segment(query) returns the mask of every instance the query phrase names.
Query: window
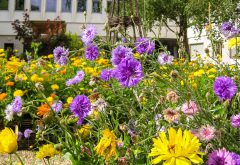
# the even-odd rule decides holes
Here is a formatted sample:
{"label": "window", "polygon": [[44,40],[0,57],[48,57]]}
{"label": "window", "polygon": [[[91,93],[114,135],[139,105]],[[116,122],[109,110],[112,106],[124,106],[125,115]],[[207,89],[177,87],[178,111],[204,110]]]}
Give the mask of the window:
{"label": "window", "polygon": [[107,7],[106,12],[109,13],[110,13],[112,6],[112,1],[107,1]]}
{"label": "window", "polygon": [[86,0],[78,0],[77,3],[77,12],[82,12],[86,11]]}
{"label": "window", "polygon": [[71,12],[71,3],[72,5],[71,1],[72,0],[62,0],[62,12]]}
{"label": "window", "polygon": [[12,43],[4,43],[4,50],[7,51],[7,50],[11,52],[14,50],[14,44]]}
{"label": "window", "polygon": [[56,0],[46,0],[46,11],[49,12],[56,12]]}
{"label": "window", "polygon": [[15,10],[24,10],[24,0],[16,0],[15,3]]}
{"label": "window", "polygon": [[31,11],[40,11],[41,9],[41,0],[31,0]]}
{"label": "window", "polygon": [[193,55],[193,59],[195,57],[197,57],[197,55],[204,55],[205,54],[204,51],[203,44],[202,43],[199,43],[195,44],[191,44],[190,47],[190,54]]}
{"label": "window", "polygon": [[93,0],[92,3],[92,12],[95,13],[100,13],[101,11],[101,4],[100,0]]}
{"label": "window", "polygon": [[8,10],[8,0],[0,0],[0,10]]}

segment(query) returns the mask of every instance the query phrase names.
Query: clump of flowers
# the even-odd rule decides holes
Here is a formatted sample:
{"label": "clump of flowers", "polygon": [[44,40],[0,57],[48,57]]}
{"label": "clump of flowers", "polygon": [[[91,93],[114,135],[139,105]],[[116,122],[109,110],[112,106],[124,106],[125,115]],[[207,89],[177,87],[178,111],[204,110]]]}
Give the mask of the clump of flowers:
{"label": "clump of flowers", "polygon": [[143,71],[142,70],[142,66],[140,62],[132,58],[126,58],[117,66],[115,71],[116,77],[120,84],[125,87],[132,87],[138,84],[142,79],[144,75]]}
{"label": "clump of flowers", "polygon": [[11,154],[17,151],[18,146],[17,141],[17,136],[18,138],[17,134],[15,134],[11,128],[7,128],[7,127],[1,131],[0,134],[0,154],[2,154],[6,153]]}
{"label": "clump of flowers", "polygon": [[89,44],[85,49],[85,55],[86,59],[90,60],[94,60],[97,59],[97,58],[99,55],[98,47],[97,46],[93,44]]}
{"label": "clump of flowers", "polygon": [[143,54],[145,53],[149,54],[152,54],[155,48],[155,46],[154,42],[146,38],[138,38],[136,44],[135,42],[136,49],[139,54]]}
{"label": "clump of flowers", "polygon": [[126,58],[127,57],[132,57],[133,54],[131,49],[130,48],[126,48],[126,47],[119,45],[121,46],[118,46],[114,49],[112,51],[112,56],[111,61],[114,66],[116,66],[120,64],[122,60]]}
{"label": "clump of flowers", "polygon": [[118,140],[116,136],[113,132],[108,129],[105,129],[102,134],[103,137],[102,137],[100,141],[94,149],[98,155],[102,156],[107,160],[109,160],[112,156],[116,156],[117,155],[116,148],[117,144],[117,140]]}
{"label": "clump of flowers", "polygon": [[72,103],[70,105],[70,109],[72,113],[73,113],[75,117],[78,117],[78,124],[81,125],[85,117],[87,117],[89,112],[90,112],[91,108],[91,104],[88,98],[86,97],[88,96],[82,95],[77,95],[72,101]]}
{"label": "clump of flowers", "polygon": [[68,62],[68,57],[69,53],[68,49],[66,49],[63,47],[59,47],[61,46],[57,47],[53,50],[54,58],[55,63],[61,65],[59,66],[63,66],[67,64]]}
{"label": "clump of flowers", "polygon": [[12,102],[11,104],[8,104],[5,110],[6,119],[9,121],[11,121],[13,119],[14,115],[16,115],[21,116],[22,114],[21,110],[22,108],[22,100],[20,96],[17,96]]}
{"label": "clump of flowers", "polygon": [[36,154],[36,158],[39,159],[44,159],[44,158],[48,159],[55,156],[56,155],[60,154],[60,152],[55,149],[53,144],[46,144],[39,148],[39,150]]}
{"label": "clump of flowers", "polygon": [[83,30],[82,36],[81,38],[85,45],[87,45],[92,42],[94,38],[97,33],[96,28],[94,25],[89,25],[86,27],[87,28]]}
{"label": "clump of flowers", "polygon": [[66,83],[67,86],[71,86],[79,83],[80,82],[84,79],[85,73],[82,71],[78,71],[75,77],[71,79],[69,79]]}
{"label": "clump of flowers", "polygon": [[237,159],[239,155],[236,154],[232,152],[228,151],[225,149],[219,149],[214,151],[208,155],[209,158],[207,162],[208,165],[237,165],[237,163],[240,163],[236,161],[240,159]]}
{"label": "clump of flowers", "polygon": [[231,118],[231,125],[235,128],[240,128],[240,113],[236,115],[233,115]]}
{"label": "clump of flowers", "polygon": [[158,57],[158,63],[161,65],[167,65],[172,64],[174,57],[166,54],[165,53],[161,53]]}
{"label": "clump of flowers", "polygon": [[165,132],[161,132],[157,138],[153,138],[153,146],[154,146],[151,150],[150,157],[157,157],[152,160],[152,164],[157,164],[163,161],[165,165],[166,164],[178,165],[183,164],[189,165],[193,163],[196,164],[200,164],[204,162],[200,156],[200,155],[204,154],[199,151],[199,147],[201,146],[199,139],[190,132],[186,130],[183,133],[180,127],[177,131],[173,128],[169,128],[168,131],[168,139]]}
{"label": "clump of flowers", "polygon": [[236,85],[234,81],[229,77],[225,76],[219,76],[221,77],[216,78],[213,85],[214,92],[218,97],[221,100],[231,100],[233,96],[237,93],[237,89],[238,90]]}

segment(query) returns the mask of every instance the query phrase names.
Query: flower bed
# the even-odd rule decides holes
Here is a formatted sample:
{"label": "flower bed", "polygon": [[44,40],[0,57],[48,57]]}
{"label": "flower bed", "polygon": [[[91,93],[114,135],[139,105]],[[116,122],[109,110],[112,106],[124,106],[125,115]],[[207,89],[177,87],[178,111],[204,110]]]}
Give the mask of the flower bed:
{"label": "flower bed", "polygon": [[[0,153],[16,154],[17,146],[23,140],[27,142],[29,138],[36,138],[33,144],[29,145],[29,149],[38,150],[35,156],[39,159],[48,159],[56,155],[61,154],[69,158],[73,164],[157,164],[163,162],[167,164],[202,164],[206,163],[212,165],[224,163],[236,164],[240,162],[240,138],[239,134],[240,120],[240,96],[238,92],[239,84],[239,69],[237,65],[225,65],[206,63],[201,60],[187,62],[183,59],[175,59],[166,52],[160,53],[155,47],[154,42],[147,38],[140,39],[134,44],[127,41],[115,46],[109,45],[108,49],[102,46],[102,41],[95,42],[96,29],[91,26],[86,28],[82,37],[85,47],[77,51],[70,51],[62,47],[58,47],[54,50],[52,55],[30,60],[26,62],[14,57],[7,60],[2,55],[1,66],[1,88],[0,101],[1,113],[5,126],[13,128],[17,125],[15,133],[11,129],[5,128],[0,134]],[[32,119],[28,129],[23,123],[26,115]]]}

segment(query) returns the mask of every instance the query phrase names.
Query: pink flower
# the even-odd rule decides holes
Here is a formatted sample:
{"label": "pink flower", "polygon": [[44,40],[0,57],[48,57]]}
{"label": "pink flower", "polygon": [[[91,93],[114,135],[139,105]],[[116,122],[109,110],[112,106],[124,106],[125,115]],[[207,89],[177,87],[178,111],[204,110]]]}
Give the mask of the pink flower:
{"label": "pink flower", "polygon": [[185,103],[182,105],[182,110],[187,116],[191,117],[192,116],[197,112],[198,112],[198,108],[196,103],[194,101],[190,101]]}
{"label": "pink flower", "polygon": [[198,130],[199,138],[201,141],[208,141],[212,140],[215,136],[215,128],[212,126],[206,125],[208,126],[203,126]]}

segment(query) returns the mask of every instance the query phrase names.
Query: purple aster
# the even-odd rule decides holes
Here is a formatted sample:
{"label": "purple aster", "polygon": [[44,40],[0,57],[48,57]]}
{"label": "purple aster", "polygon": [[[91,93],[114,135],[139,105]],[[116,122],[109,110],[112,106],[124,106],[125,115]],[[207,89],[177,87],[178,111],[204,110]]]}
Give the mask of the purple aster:
{"label": "purple aster", "polygon": [[113,75],[113,69],[103,69],[101,72],[100,77],[102,80],[107,81],[111,78],[114,78],[112,77]]}
{"label": "purple aster", "polygon": [[26,129],[24,132],[24,136],[27,140],[30,136],[32,132],[33,133],[34,132],[30,129]]}
{"label": "purple aster", "polygon": [[235,160],[232,153],[228,151],[225,149],[218,149],[220,150],[216,150],[209,154],[208,158],[209,156],[209,158],[207,162],[208,165],[235,165]]}
{"label": "purple aster", "polygon": [[233,26],[233,24],[229,22],[224,22],[221,27],[221,31],[222,33],[226,38],[230,38],[234,37],[240,33],[240,30]]}
{"label": "purple aster", "polygon": [[133,58],[126,58],[118,65],[115,72],[116,76],[116,77],[121,85],[125,87],[131,87],[137,85],[142,79],[144,75],[142,70],[142,66],[140,62]]}
{"label": "purple aster", "polygon": [[14,113],[19,113],[21,111],[22,107],[22,100],[20,96],[16,96],[12,103],[11,103],[13,110]]}
{"label": "purple aster", "polygon": [[93,44],[89,44],[86,48],[85,51],[85,55],[86,59],[90,60],[94,60],[98,57],[99,53],[98,48],[97,46]]}
{"label": "purple aster", "polygon": [[117,46],[114,50],[113,48],[111,55],[112,53],[112,56],[111,61],[114,66],[117,66],[120,62],[121,64],[121,61],[127,57],[132,57],[133,53],[132,54],[132,49],[128,48],[125,47],[120,45],[121,46]]}
{"label": "purple aster", "polygon": [[82,81],[85,75],[83,71],[78,71],[75,77],[71,79],[69,79],[66,83],[67,86],[71,86],[77,84]]}
{"label": "purple aster", "polygon": [[86,45],[92,42],[94,38],[97,33],[96,31],[96,27],[93,25],[89,25],[86,27],[87,28],[83,30],[82,37],[81,38],[85,45]]}
{"label": "purple aster", "polygon": [[174,58],[173,56],[168,55],[164,53],[161,53],[158,57],[158,63],[161,65],[171,64]]}
{"label": "purple aster", "polygon": [[21,133],[19,130],[18,135],[17,141],[20,141],[21,140],[23,135],[22,132]]}
{"label": "purple aster", "polygon": [[66,65],[68,61],[68,56],[69,54],[68,49],[63,48],[65,47],[59,47],[61,46],[57,47],[53,50],[54,58],[55,63],[56,63],[62,66]]}
{"label": "purple aster", "polygon": [[235,160],[235,165],[240,165],[240,155],[236,154],[237,153],[232,152],[233,159]]}
{"label": "purple aster", "polygon": [[146,38],[138,38],[136,44],[135,42],[136,49],[139,54],[143,54],[145,53],[149,54],[152,54],[155,48],[155,46],[154,42]]}
{"label": "purple aster", "polygon": [[235,128],[240,128],[240,113],[231,117],[231,125]]}
{"label": "purple aster", "polygon": [[88,96],[82,95],[77,95],[73,100],[71,104],[70,105],[70,109],[74,116],[78,117],[79,118],[78,123],[80,125],[81,125],[85,117],[87,117],[89,112],[90,112],[91,108],[91,104],[88,98],[86,97]]}
{"label": "purple aster", "polygon": [[52,109],[58,113],[59,112],[60,112],[63,106],[62,100],[61,102],[60,100],[56,102],[52,105]]}
{"label": "purple aster", "polygon": [[234,81],[229,77],[225,76],[221,76],[217,78],[216,78],[213,85],[214,93],[218,96],[220,100],[229,100],[227,99],[231,100],[234,95],[236,94],[237,90],[238,90],[236,85]]}

